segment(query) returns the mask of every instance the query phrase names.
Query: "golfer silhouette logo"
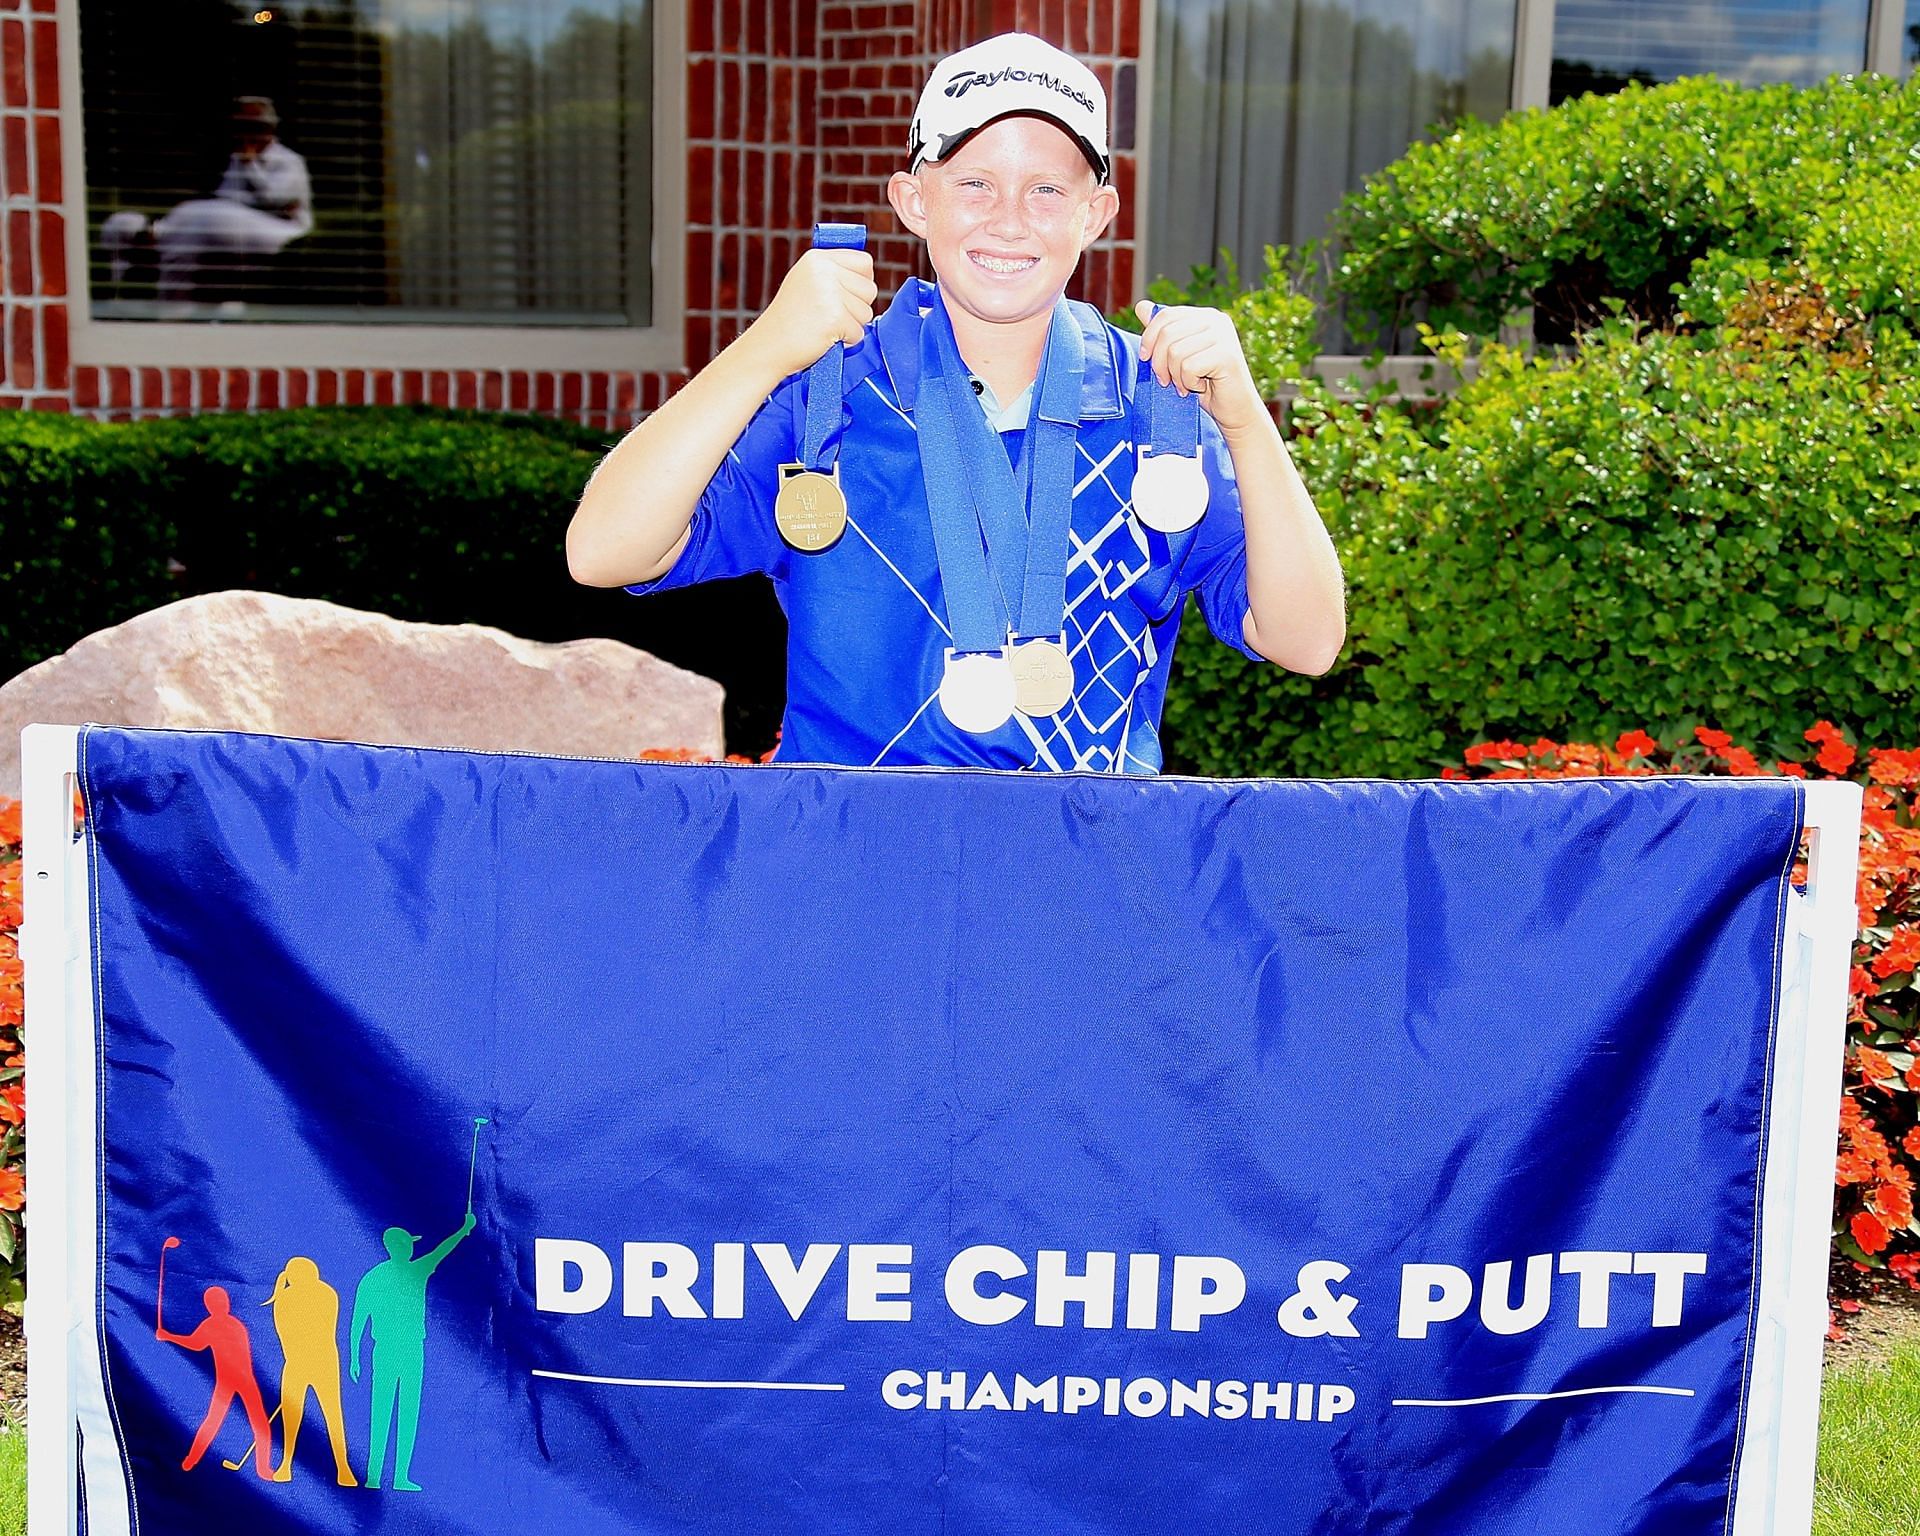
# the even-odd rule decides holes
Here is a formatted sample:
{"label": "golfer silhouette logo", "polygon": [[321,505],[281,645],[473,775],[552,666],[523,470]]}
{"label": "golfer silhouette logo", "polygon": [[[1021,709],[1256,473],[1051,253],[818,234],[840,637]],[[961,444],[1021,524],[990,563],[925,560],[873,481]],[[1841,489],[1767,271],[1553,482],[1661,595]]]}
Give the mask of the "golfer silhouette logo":
{"label": "golfer silhouette logo", "polygon": [[265,1306],[270,1304],[284,1359],[278,1415],[282,1420],[283,1451],[273,1479],[289,1482],[307,1394],[311,1390],[319,1405],[328,1434],[338,1485],[348,1487],[358,1485],[348,1462],[341,1398],[338,1340],[339,1294],[322,1279],[316,1262],[298,1255],[287,1261]]}
{"label": "golfer silhouette logo", "polygon": [[271,1479],[268,1419],[252,1367],[250,1339],[245,1324],[232,1314],[228,1292],[221,1286],[208,1286],[201,1295],[208,1316],[188,1336],[170,1332],[164,1328],[164,1271],[166,1251],[179,1246],[179,1238],[170,1236],[163,1245],[156,1311],[156,1338],[160,1341],[211,1354],[214,1368],[214,1389],[210,1404],[181,1467],[189,1472],[199,1463],[222,1425],[236,1396],[240,1399],[254,1435],[252,1450],[258,1476]]}
{"label": "golfer silhouette logo", "polygon": [[[187,1335],[170,1332],[163,1323],[167,1255],[182,1245],[179,1236],[167,1236],[161,1248],[156,1306],[156,1339],[213,1357],[213,1396],[181,1468],[190,1472],[199,1464],[224,1423],[237,1396],[254,1435],[246,1450],[223,1466],[237,1471],[250,1456],[260,1478],[289,1482],[309,1392],[317,1401],[327,1432],[337,1484],[357,1487],[346,1445],[338,1347],[339,1295],[309,1256],[288,1258],[263,1306],[270,1306],[283,1355],[279,1404],[269,1417],[254,1372],[250,1334],[223,1287],[211,1285],[201,1293],[207,1316]],[[378,1490],[391,1434],[395,1442],[391,1489],[418,1492],[410,1470],[419,1421],[426,1329],[426,1286],[432,1275],[477,1223],[471,1204],[478,1135],[487,1118],[474,1118],[466,1214],[458,1229],[425,1256],[414,1257],[418,1236],[392,1226],[382,1235],[388,1258],[365,1273],[355,1290],[350,1357],[352,1380],[360,1382],[362,1342],[369,1329],[372,1335],[372,1433],[365,1485]],[[281,1419],[284,1443],[278,1469],[271,1465],[272,1420]]]}
{"label": "golfer silhouette logo", "polygon": [[365,1481],[367,1488],[378,1489],[396,1407],[398,1418],[391,1488],[401,1491],[420,1491],[410,1474],[420,1409],[426,1326],[426,1285],[436,1270],[474,1226],[472,1187],[479,1130],[488,1120],[475,1118],[470,1159],[467,1210],[461,1226],[424,1257],[414,1258],[414,1245],[422,1239],[400,1227],[388,1227],[382,1237],[389,1258],[365,1273],[356,1290],[349,1353],[352,1380],[361,1380],[361,1339],[371,1326],[373,1372],[371,1445]]}

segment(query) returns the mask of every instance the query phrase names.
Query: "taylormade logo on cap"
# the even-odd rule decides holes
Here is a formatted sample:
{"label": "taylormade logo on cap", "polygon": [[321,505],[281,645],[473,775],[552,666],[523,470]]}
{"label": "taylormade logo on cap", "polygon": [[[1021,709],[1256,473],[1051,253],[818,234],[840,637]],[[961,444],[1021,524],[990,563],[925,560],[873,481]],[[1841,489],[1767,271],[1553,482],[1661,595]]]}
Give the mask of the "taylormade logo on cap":
{"label": "taylormade logo on cap", "polygon": [[1093,99],[1051,74],[1035,73],[1009,66],[992,73],[977,73],[960,76],[946,86],[944,94],[950,97],[961,96],[974,86],[998,84],[1007,81],[1022,83],[1030,82],[1065,95],[1089,113],[1096,110]]}
{"label": "taylormade logo on cap", "polygon": [[1034,35],[1009,32],[953,54],[936,65],[916,107],[909,141],[910,170],[917,170],[924,161],[943,161],[974,133],[1002,117],[1020,114],[1039,115],[1056,123],[1076,141],[1102,181],[1110,175],[1106,95],[1095,74],[1083,64]]}

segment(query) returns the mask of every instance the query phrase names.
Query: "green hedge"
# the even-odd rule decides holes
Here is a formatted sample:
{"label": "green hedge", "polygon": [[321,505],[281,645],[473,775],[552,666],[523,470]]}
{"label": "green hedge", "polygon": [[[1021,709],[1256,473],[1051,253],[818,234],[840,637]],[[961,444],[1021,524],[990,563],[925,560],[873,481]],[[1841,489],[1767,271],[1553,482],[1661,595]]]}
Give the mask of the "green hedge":
{"label": "green hedge", "polygon": [[[1347,205],[1341,292],[1387,317],[1404,294],[1472,332],[1424,332],[1446,362],[1478,371],[1453,397],[1416,404],[1341,398],[1308,380],[1292,408],[1295,457],[1340,547],[1349,583],[1350,643],[1327,677],[1294,678],[1201,643],[1181,648],[1166,710],[1170,763],[1207,774],[1428,774],[1485,738],[1608,740],[1632,726],[1670,737],[1702,722],[1783,749],[1815,718],[1833,719],[1869,743],[1907,744],[1920,717],[1920,345],[1919,86],[1866,79],[1752,91],[1699,79],[1572,102],[1418,146]],[[1530,357],[1491,341],[1501,321],[1541,286],[1555,287],[1578,339]],[[1269,265],[1267,311],[1293,291],[1278,260]]]}
{"label": "green hedge", "polygon": [[1838,292],[1857,284],[1869,292],[1867,308],[1917,315],[1920,238],[1912,220],[1920,129],[1920,83],[1863,74],[1804,89],[1783,85],[1754,89],[1706,77],[1570,100],[1553,110],[1516,113],[1491,124],[1469,121],[1436,142],[1417,144],[1347,201],[1335,222],[1345,249],[1332,283],[1357,323],[1399,324],[1422,310],[1433,325],[1489,337],[1508,316],[1536,305],[1544,338],[1556,339],[1603,319],[1611,302],[1654,324],[1716,319],[1728,272],[1736,294],[1748,279],[1799,261]]}
{"label": "green hedge", "polygon": [[424,409],[304,411],[107,424],[35,413],[0,413],[0,573],[9,599],[0,606],[0,680],[99,629],[185,595],[250,586],[431,622],[486,622],[538,640],[611,635],[714,677],[729,687],[729,739],[756,751],[771,743],[783,699],[781,618],[764,584],[734,583],[641,601],[574,585],[564,567],[563,534],[577,496],[609,441],[584,429],[534,418],[493,417]]}

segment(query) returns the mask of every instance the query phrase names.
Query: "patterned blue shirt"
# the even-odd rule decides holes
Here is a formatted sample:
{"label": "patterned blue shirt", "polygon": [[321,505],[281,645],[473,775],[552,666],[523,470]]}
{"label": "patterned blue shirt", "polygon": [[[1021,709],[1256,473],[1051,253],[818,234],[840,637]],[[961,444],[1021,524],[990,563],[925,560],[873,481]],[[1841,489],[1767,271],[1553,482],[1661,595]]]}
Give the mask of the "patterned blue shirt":
{"label": "patterned blue shirt", "polygon": [[869,766],[910,764],[1153,775],[1162,765],[1158,728],[1184,597],[1192,590],[1215,636],[1253,658],[1241,630],[1247,607],[1244,532],[1232,461],[1215,424],[1202,412],[1202,456],[1210,484],[1210,508],[1194,530],[1169,536],[1148,529],[1133,515],[1130,499],[1137,441],[1147,434],[1134,409],[1139,339],[1108,325],[1090,305],[1072,304],[1086,347],[1067,571],[1065,641],[1074,669],[1073,699],[1051,719],[1019,716],[993,733],[969,734],[948,723],[937,700],[950,633],[920,465],[914,416],[922,320],[935,298],[930,286],[911,278],[845,362],[846,426],[838,455],[850,526],[837,544],[821,554],[799,554],[782,541],[772,516],[780,464],[798,460],[805,421],[805,374],[785,379],[751,421],[702,495],[681,557],[665,576],[629,589],[640,594],[756,572],[769,575],[788,619],[788,695],[777,761]]}

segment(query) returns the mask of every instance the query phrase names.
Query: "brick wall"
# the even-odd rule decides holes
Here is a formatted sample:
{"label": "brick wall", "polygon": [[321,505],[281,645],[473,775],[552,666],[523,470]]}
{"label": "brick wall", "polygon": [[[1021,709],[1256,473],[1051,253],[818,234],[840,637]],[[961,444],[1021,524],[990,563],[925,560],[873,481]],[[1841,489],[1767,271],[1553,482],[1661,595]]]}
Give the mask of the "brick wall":
{"label": "brick wall", "polygon": [[[1114,108],[1115,179],[1123,200],[1117,225],[1088,256],[1071,292],[1109,310],[1134,296],[1136,156],[1133,150],[1141,0],[916,0],[817,4],[807,0],[689,0],[686,16],[687,174],[685,356],[697,368],[758,314],[801,249],[814,218],[867,223],[884,293],[912,271],[926,275],[917,244],[899,228],[883,194],[887,175],[903,166],[913,102],[933,60],[1000,30],[1034,31],[1088,61],[1105,84]],[[59,115],[60,53],[75,42],[53,15],[55,0],[0,0],[0,188],[4,189],[4,228],[0,230],[0,408],[75,411],[116,419],[213,410],[262,410],[285,406],[414,403],[535,411],[618,431],[663,400],[685,374],[357,368],[139,368],[69,361],[65,209]]]}

